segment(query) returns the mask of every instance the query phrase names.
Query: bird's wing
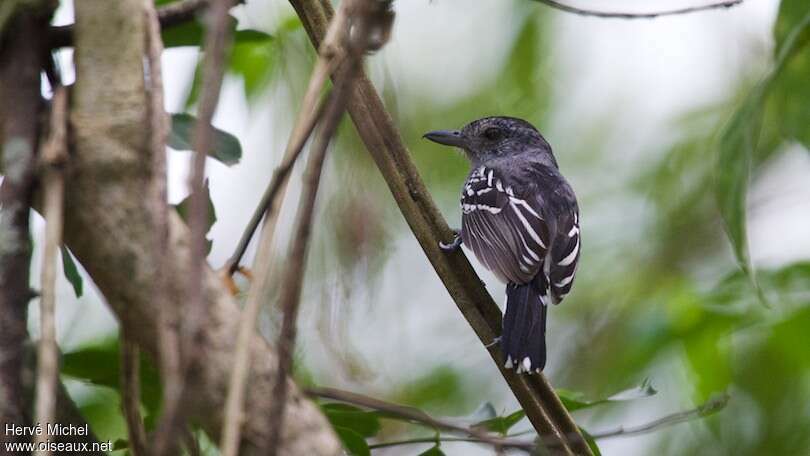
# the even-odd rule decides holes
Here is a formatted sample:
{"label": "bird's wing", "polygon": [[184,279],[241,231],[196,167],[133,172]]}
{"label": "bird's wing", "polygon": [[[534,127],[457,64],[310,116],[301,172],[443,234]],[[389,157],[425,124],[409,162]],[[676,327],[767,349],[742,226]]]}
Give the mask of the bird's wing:
{"label": "bird's wing", "polygon": [[556,221],[557,228],[551,254],[549,258],[550,264],[548,269],[552,300],[556,304],[562,300],[572,287],[579,260],[581,243],[578,210],[575,204],[570,211],[563,211]]}
{"label": "bird's wing", "polygon": [[538,193],[528,196],[517,194],[502,176],[496,168],[481,166],[472,171],[464,187],[461,198],[462,216],[462,227],[461,234],[464,244],[471,248],[479,260],[503,281],[519,284],[530,283],[543,268],[549,242],[549,230],[541,210],[542,202]]}

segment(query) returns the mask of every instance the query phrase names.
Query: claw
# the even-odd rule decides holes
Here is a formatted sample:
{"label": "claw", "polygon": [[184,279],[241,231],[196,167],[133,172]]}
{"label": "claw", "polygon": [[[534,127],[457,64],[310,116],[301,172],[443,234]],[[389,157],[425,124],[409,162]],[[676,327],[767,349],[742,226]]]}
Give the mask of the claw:
{"label": "claw", "polygon": [[443,242],[439,242],[439,247],[443,250],[447,252],[451,252],[457,250],[461,246],[463,241],[459,234],[457,230],[454,230],[455,235],[453,240],[451,243],[447,244]]}
{"label": "claw", "polygon": [[500,343],[501,341],[501,336],[494,338],[491,342],[485,345],[486,348],[490,348]]}

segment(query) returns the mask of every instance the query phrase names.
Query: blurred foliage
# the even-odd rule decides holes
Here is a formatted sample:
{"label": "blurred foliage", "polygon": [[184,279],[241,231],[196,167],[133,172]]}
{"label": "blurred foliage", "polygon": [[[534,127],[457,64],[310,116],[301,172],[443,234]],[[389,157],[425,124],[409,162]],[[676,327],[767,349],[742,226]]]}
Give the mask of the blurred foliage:
{"label": "blurred foliage", "polygon": [[785,0],[781,6],[776,28],[776,54],[775,61],[764,78],[753,88],[733,115],[720,140],[716,187],[720,209],[737,258],[743,270],[753,277],[748,258],[746,240],[745,205],[750,172],[758,144],[766,105],[772,96],[780,105],[778,110],[780,124],[789,135],[798,135],[799,140],[810,131],[810,109],[807,102],[810,92],[807,82],[810,78],[810,12],[806,3],[798,0]]}
{"label": "blurred foliage", "polygon": [[[244,97],[249,101],[254,101],[268,86],[278,74],[276,64],[283,57],[282,50],[293,37],[303,32],[302,24],[296,16],[292,16],[281,23],[272,36],[267,34],[253,30],[240,30],[236,32],[227,67],[228,74],[238,77],[242,81]],[[200,56],[185,103],[187,109],[193,106],[198,99],[201,82],[202,56]]]}
{"label": "blurred foliage", "polygon": [[421,376],[409,382],[398,391],[391,395],[392,399],[396,402],[415,407],[447,413],[452,412],[458,413],[463,411],[465,405],[471,397],[468,392],[464,390],[465,385],[460,372],[446,365],[439,365]]}

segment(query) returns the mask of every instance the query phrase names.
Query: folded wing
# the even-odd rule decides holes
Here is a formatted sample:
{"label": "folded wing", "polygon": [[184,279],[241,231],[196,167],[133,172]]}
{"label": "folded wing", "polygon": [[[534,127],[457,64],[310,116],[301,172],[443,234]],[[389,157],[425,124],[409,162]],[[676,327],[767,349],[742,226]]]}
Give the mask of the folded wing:
{"label": "folded wing", "polygon": [[461,234],[464,244],[471,248],[479,260],[502,280],[509,283],[524,284],[531,282],[543,268],[549,242],[549,231],[541,209],[542,202],[538,194],[527,197],[516,193],[499,174],[497,169],[483,166],[473,170],[463,190],[461,201],[462,211],[462,227]]}

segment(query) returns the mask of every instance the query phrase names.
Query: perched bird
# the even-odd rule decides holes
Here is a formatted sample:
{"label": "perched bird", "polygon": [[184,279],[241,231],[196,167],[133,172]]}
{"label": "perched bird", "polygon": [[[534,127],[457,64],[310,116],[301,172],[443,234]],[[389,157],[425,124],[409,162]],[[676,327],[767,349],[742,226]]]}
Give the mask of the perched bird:
{"label": "perched bird", "polygon": [[559,304],[571,289],[577,268],[581,248],[578,204],[573,190],[561,174],[550,146],[537,129],[525,120],[509,117],[487,117],[472,122],[460,130],[444,130],[428,132],[424,137],[435,142],[463,149],[471,163],[471,170],[463,186],[461,198],[462,226],[452,244],[440,244],[444,250],[456,250],[462,243],[470,248],[481,262],[506,284],[506,308],[501,339],[507,368],[516,367],[518,373],[541,372],[546,362],[546,316],[549,303]]}

